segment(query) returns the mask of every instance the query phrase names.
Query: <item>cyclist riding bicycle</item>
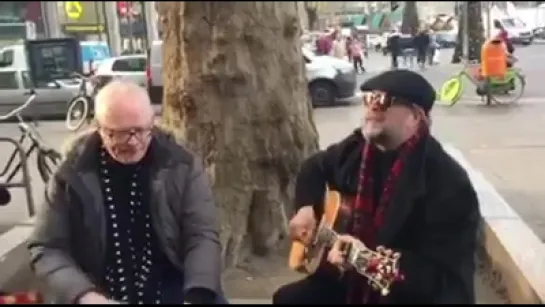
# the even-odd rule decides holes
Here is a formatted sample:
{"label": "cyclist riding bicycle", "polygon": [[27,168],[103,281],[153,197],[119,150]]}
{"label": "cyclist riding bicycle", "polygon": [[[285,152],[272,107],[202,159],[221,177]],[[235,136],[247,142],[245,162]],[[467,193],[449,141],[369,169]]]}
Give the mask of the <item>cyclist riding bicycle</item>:
{"label": "cyclist riding bicycle", "polygon": [[484,43],[481,49],[481,60],[480,73],[481,77],[486,78],[490,78],[494,77],[499,78],[503,78],[507,72],[508,60],[508,52],[506,47],[503,41],[500,36],[495,36],[488,40]]}
{"label": "cyclist riding bicycle", "polygon": [[[478,86],[477,93],[481,95],[486,94],[486,88],[491,85],[505,84],[506,77],[508,70],[512,67],[516,60],[516,59],[510,52],[500,32],[484,43],[481,49],[481,63],[478,77],[482,82],[482,86]],[[509,86],[510,91],[514,89],[514,83]]]}

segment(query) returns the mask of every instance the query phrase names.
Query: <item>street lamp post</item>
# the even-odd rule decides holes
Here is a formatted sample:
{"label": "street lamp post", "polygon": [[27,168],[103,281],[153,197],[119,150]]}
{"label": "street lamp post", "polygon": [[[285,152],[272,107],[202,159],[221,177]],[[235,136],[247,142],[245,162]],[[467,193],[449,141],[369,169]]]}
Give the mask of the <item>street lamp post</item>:
{"label": "street lamp post", "polygon": [[134,3],[131,1],[127,1],[127,8],[126,15],[129,34],[129,47],[130,53],[134,53],[136,48],[135,47],[134,26],[133,9]]}
{"label": "street lamp post", "polygon": [[468,57],[469,55],[469,43],[468,24],[468,20],[469,6],[467,1],[463,1],[465,2],[461,2],[462,10],[461,9],[462,13],[463,21],[462,19],[463,25],[462,24],[463,34],[463,45],[464,47],[462,53],[464,57]]}
{"label": "street lamp post", "polygon": [[158,16],[157,11],[155,7],[155,2],[147,1],[143,1],[143,3],[145,14],[146,31],[147,35],[148,46],[154,41],[159,39],[158,20]]}
{"label": "street lamp post", "polygon": [[491,10],[493,2],[491,1],[487,1],[486,4],[487,11],[486,22],[487,23],[486,28],[486,32],[487,38],[490,38],[491,36],[491,29],[492,25],[491,16]]}
{"label": "street lamp post", "polygon": [[119,18],[118,18],[116,2],[110,1],[103,1],[104,14],[107,27],[106,27],[108,42],[112,56],[117,56],[121,54],[121,40],[119,22]]}

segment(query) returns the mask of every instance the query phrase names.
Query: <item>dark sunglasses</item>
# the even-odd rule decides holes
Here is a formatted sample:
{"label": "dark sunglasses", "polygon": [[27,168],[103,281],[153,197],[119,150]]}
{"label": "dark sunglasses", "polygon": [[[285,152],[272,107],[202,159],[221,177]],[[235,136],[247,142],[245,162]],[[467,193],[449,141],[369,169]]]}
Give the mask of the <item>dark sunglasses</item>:
{"label": "dark sunglasses", "polygon": [[365,107],[375,107],[382,111],[386,111],[390,107],[394,105],[402,105],[406,106],[411,107],[413,104],[404,99],[391,95],[387,93],[374,91],[362,91],[362,102]]}

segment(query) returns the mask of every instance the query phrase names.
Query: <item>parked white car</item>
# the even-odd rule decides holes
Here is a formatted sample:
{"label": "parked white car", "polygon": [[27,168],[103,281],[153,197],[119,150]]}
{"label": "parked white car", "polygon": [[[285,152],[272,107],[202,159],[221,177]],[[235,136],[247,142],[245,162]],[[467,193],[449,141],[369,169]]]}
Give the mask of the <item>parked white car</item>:
{"label": "parked white car", "polygon": [[145,71],[147,63],[147,56],[144,54],[136,54],[132,55],[126,55],[110,58],[103,61],[98,67],[94,74],[93,78],[97,80],[99,84],[105,84],[113,79],[120,79],[129,80],[144,87],[146,86],[146,82]]}
{"label": "parked white car", "polygon": [[316,55],[304,47],[302,51],[305,62],[306,76],[309,83],[309,90],[312,102],[314,106],[332,105],[339,101],[351,98],[355,93],[357,77],[352,64],[347,61],[336,58],[332,56],[324,55]]}
{"label": "parked white car", "polygon": [[[306,71],[306,76],[309,83],[309,90],[313,106],[331,105],[354,96],[356,87],[356,74],[352,65],[348,62],[331,56],[323,55],[318,56],[308,49],[302,48]],[[161,103],[162,99],[163,86],[162,73],[162,41],[154,41],[151,46],[149,53],[148,65],[146,73],[148,91],[151,98],[154,103]]]}

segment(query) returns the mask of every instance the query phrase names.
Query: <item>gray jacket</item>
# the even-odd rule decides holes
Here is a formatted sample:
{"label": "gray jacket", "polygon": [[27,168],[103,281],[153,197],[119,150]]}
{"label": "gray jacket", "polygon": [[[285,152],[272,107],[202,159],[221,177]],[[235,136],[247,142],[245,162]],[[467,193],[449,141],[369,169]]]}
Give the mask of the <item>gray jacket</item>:
{"label": "gray jacket", "polygon": [[[31,256],[31,266],[37,275],[48,287],[56,303],[74,303],[79,296],[98,287],[103,279],[106,239],[106,218],[103,205],[97,168],[99,139],[98,133],[89,133],[75,141],[73,146],[48,185],[45,203],[37,218],[35,229],[29,241],[28,246]],[[154,137],[150,149],[155,157],[151,169],[151,196],[154,202],[151,211],[153,227],[156,232],[162,248],[168,258],[184,277],[184,292],[197,288],[204,288],[220,294],[221,264],[221,249],[219,241],[219,211],[215,204],[207,176],[199,161],[177,143],[167,134],[157,129],[153,131]]]}

